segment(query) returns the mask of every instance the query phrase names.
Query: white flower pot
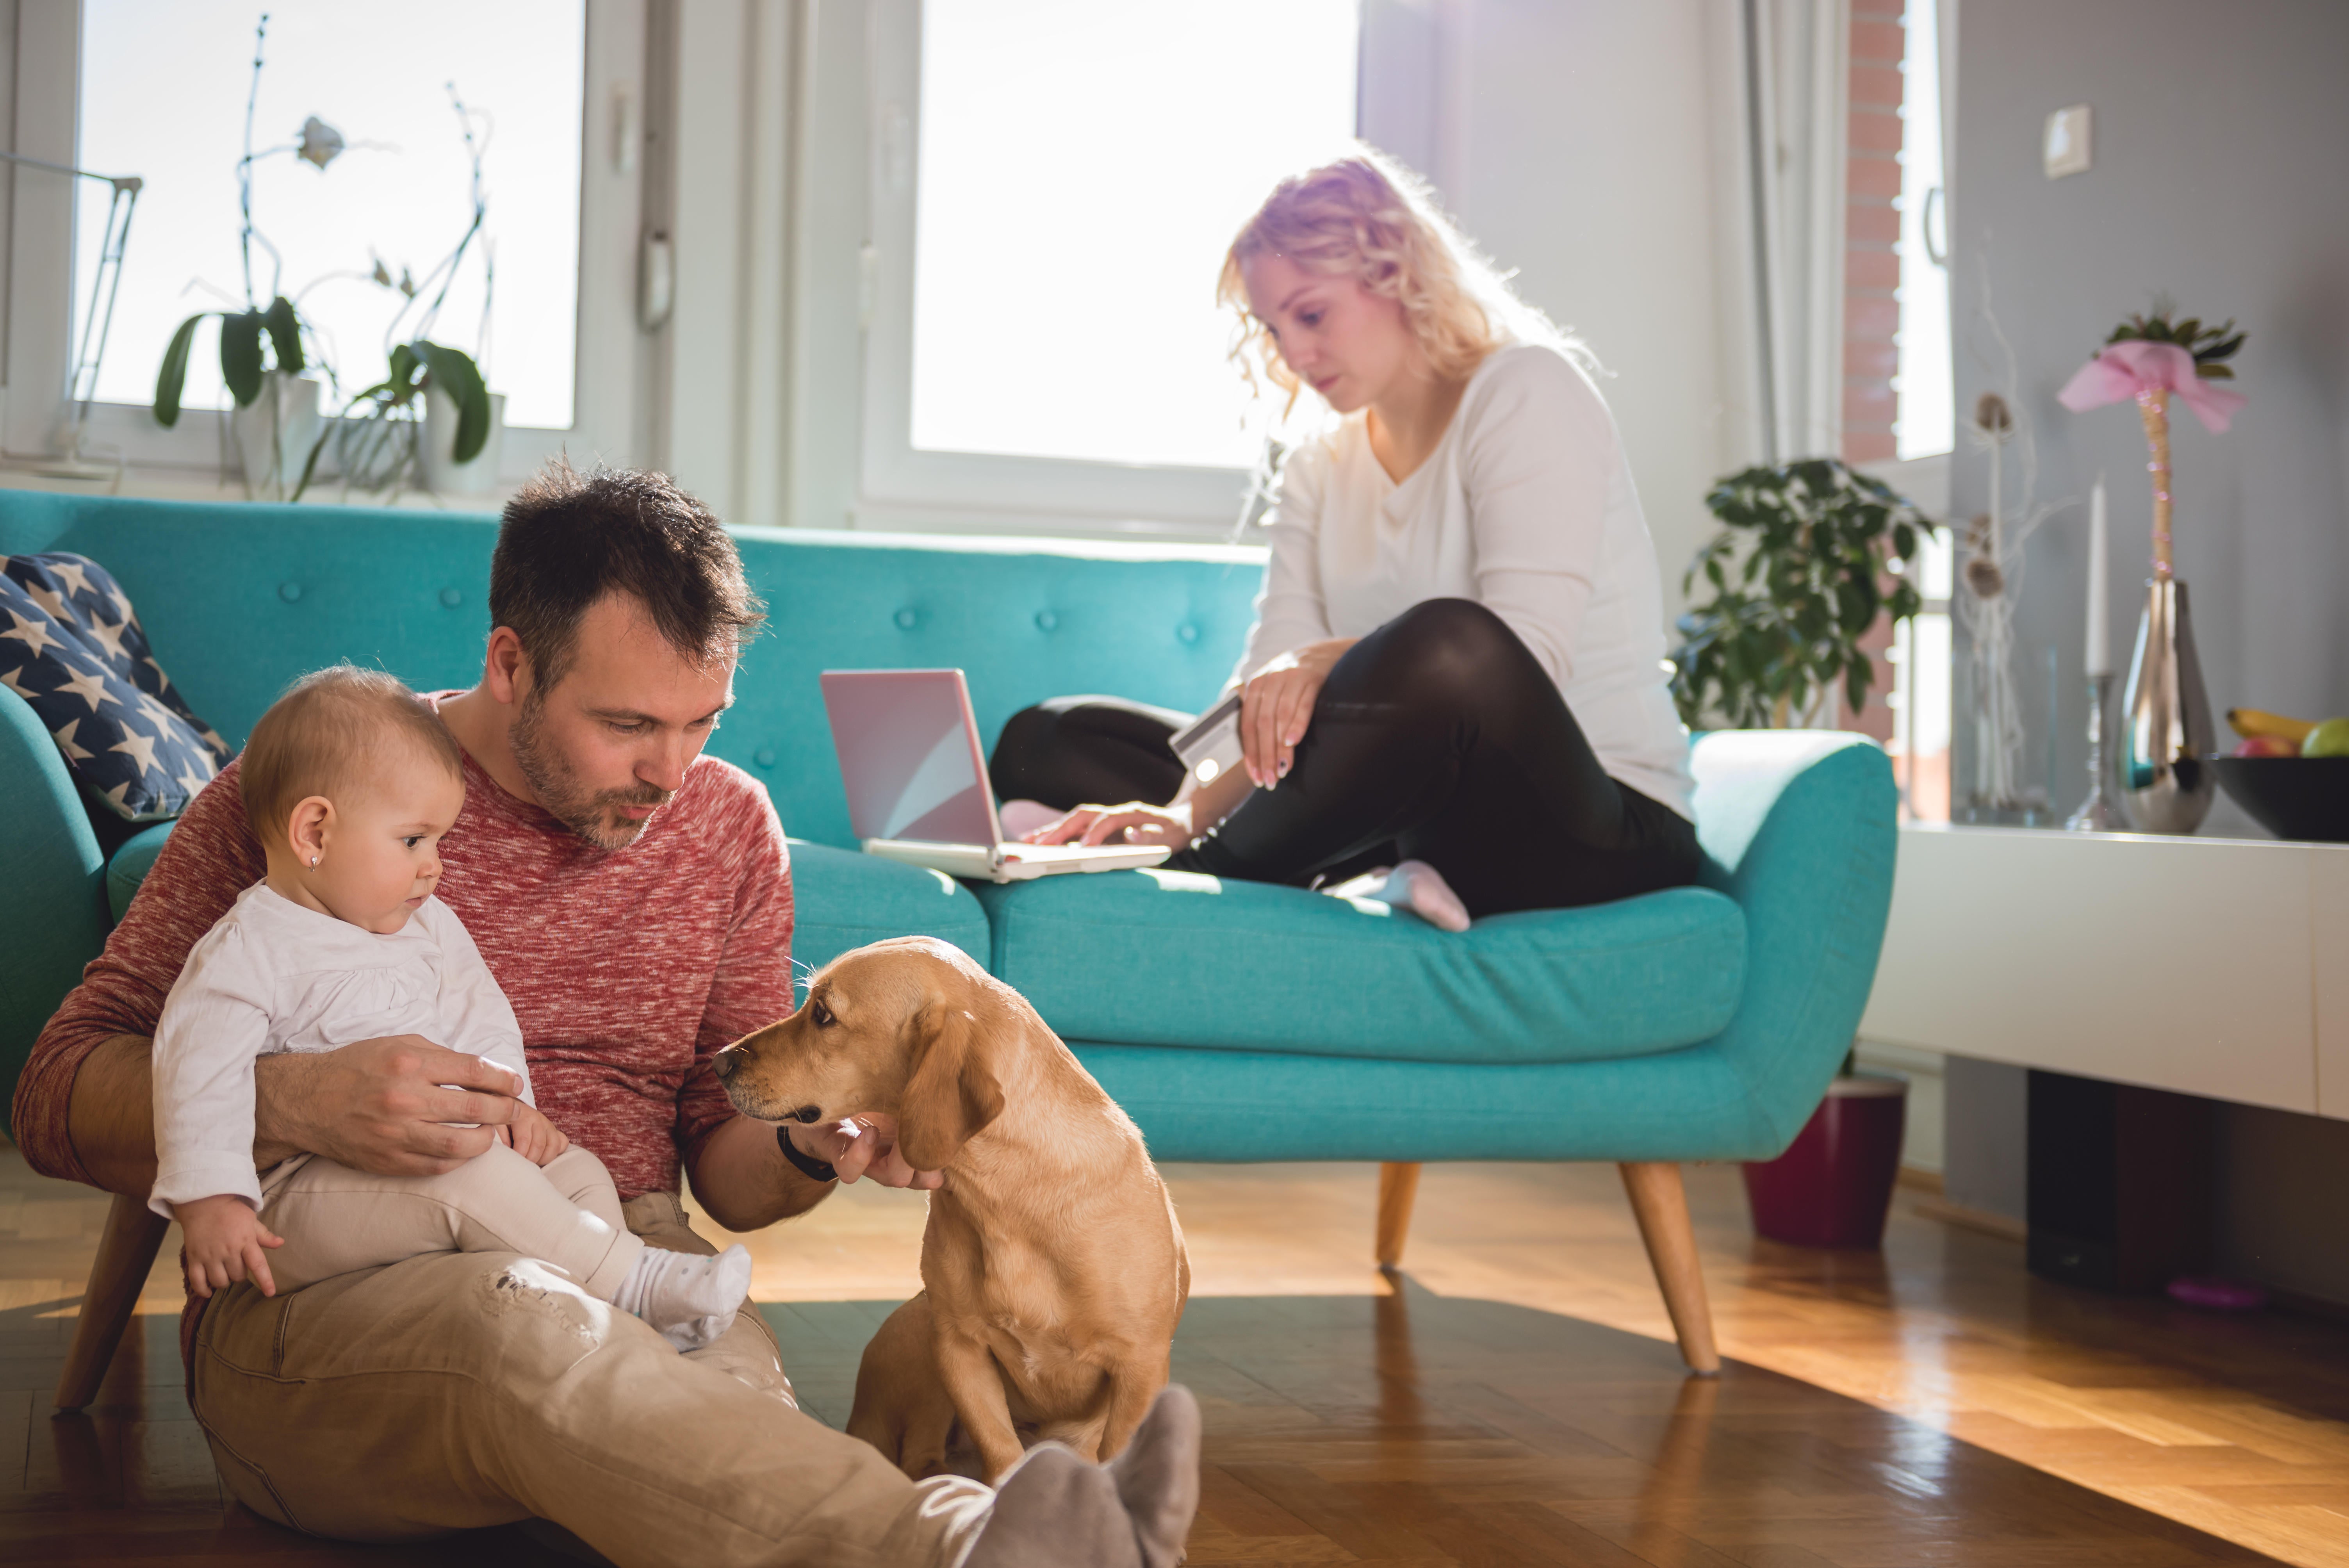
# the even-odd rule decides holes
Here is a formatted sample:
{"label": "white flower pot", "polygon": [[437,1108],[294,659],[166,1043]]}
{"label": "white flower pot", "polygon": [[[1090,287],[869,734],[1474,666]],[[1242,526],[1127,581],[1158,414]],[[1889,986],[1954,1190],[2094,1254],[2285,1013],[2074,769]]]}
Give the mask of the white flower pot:
{"label": "white flower pot", "polygon": [[324,431],[324,418],[320,409],[321,382],[305,377],[287,376],[274,370],[265,373],[261,392],[252,404],[233,408],[230,421],[249,495],[255,500],[287,500],[293,496],[312,452]]}
{"label": "white flower pot", "polygon": [[490,393],[490,430],[481,452],[471,461],[460,465],[451,460],[460,415],[455,401],[439,387],[428,385],[420,458],[421,478],[426,488],[439,494],[472,495],[486,493],[495,488],[501,459],[506,395]]}

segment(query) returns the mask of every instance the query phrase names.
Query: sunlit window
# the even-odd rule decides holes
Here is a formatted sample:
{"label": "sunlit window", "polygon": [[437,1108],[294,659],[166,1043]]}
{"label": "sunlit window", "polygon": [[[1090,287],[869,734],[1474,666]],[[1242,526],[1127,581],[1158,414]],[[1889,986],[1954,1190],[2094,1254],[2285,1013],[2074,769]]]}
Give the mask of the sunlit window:
{"label": "sunlit window", "polygon": [[[469,109],[487,198],[486,222],[441,299],[430,336],[476,356],[512,425],[563,428],[574,423],[585,31],[584,0],[404,0],[391,7],[330,0],[269,0],[264,60],[252,119],[254,222],[264,242],[241,257],[238,181],[261,5],[205,0],[85,0],[78,156],[85,168],[145,178],[98,395],[105,402],[148,404],[171,333],[188,315],[290,296],[315,326],[346,397],[384,377],[391,337],[407,338],[441,285],[432,271],[458,244],[472,218],[472,169],[454,95]],[[186,383],[189,407],[227,406],[211,326],[201,331]],[[85,186],[77,226],[84,288],[109,199],[104,187]],[[288,151],[312,116],[338,131],[347,148],[323,168]],[[401,279],[424,292],[411,303]]]}
{"label": "sunlit window", "polygon": [[1355,129],[1358,17],[1354,0],[1190,0],[1179,6],[1100,4],[1098,0],[926,0],[922,45],[910,428],[916,449],[1139,464],[1247,468],[1257,457],[1242,428],[1242,384],[1226,360],[1233,324],[1212,302],[1216,272],[1229,239],[1278,179],[1330,156]]}
{"label": "sunlit window", "polygon": [[[1954,429],[1952,374],[1938,0],[1908,0],[1904,15],[1903,88],[1896,436],[1899,457],[1909,460],[1950,451]],[[1952,664],[1950,606],[1955,554],[1951,530],[1924,547],[1918,581],[1927,608],[1901,629],[1889,656],[1898,671],[1892,702],[1898,715],[1891,749],[1907,813],[1911,820],[1945,820],[1950,816]]]}

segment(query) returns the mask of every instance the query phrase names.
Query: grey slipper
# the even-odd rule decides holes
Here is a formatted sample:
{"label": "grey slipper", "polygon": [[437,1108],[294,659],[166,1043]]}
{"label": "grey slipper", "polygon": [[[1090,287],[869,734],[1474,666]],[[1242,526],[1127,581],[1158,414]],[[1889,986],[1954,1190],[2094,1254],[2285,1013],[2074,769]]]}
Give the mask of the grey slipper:
{"label": "grey slipper", "polygon": [[1106,1466],[1091,1465],[1057,1442],[1039,1443],[1003,1476],[987,1524],[961,1568],[1173,1568],[1181,1562],[1200,1495],[1201,1416],[1195,1397],[1178,1384],[1162,1389],[1123,1452]]}
{"label": "grey slipper", "polygon": [[986,1525],[962,1568],[1146,1568],[1134,1529],[1110,1470],[1083,1460],[1062,1445],[1047,1442],[1031,1449],[1003,1476]]}
{"label": "grey slipper", "polygon": [[1106,1466],[1130,1519],[1145,1568],[1172,1568],[1183,1559],[1187,1535],[1200,1499],[1201,1415],[1195,1397],[1184,1387],[1172,1384],[1162,1389],[1125,1449]]}

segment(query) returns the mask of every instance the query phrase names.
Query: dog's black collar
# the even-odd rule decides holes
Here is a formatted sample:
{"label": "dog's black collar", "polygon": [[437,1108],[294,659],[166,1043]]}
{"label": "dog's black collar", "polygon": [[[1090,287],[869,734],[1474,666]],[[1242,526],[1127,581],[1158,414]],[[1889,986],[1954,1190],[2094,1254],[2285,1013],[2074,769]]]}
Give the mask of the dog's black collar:
{"label": "dog's black collar", "polygon": [[789,1135],[790,1122],[776,1127],[778,1144],[785,1157],[797,1170],[812,1180],[821,1182],[828,1182],[837,1180],[838,1174],[833,1165],[807,1155],[798,1149]]}

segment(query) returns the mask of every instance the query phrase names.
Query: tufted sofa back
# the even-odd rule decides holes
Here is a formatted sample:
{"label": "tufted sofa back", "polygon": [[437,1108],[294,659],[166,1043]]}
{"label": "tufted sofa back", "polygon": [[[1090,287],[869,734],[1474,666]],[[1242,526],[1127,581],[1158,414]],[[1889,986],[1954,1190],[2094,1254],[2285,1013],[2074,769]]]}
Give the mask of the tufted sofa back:
{"label": "tufted sofa back", "polygon": [[[929,539],[771,529],[735,530],[751,583],[770,604],[771,627],[745,655],[736,697],[710,748],[765,781],[792,835],[841,845],[853,841],[816,677],[823,668],[963,667],[987,744],[1017,708],[1050,695],[1103,691],[1186,710],[1204,706],[1230,671],[1247,627],[1262,571],[1262,551],[1242,548]],[[419,689],[468,686],[478,678],[486,634],[488,572],[496,519],[483,514],[147,500],[0,490],[0,554],[68,550],[101,562],[130,594],[160,657],[193,707],[235,745],[293,676],[341,658],[385,668]]]}

